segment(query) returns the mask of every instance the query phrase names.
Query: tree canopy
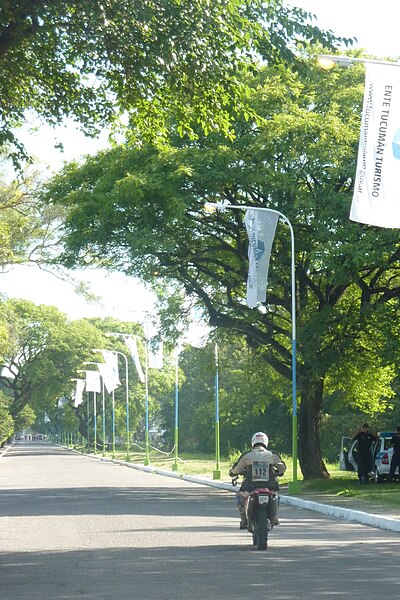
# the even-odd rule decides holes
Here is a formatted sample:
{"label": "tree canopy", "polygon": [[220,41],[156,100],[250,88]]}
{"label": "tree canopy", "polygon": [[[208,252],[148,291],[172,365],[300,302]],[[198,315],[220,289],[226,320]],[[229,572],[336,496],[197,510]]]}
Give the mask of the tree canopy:
{"label": "tree canopy", "polygon": [[3,270],[17,264],[35,264],[44,267],[49,263],[52,256],[52,250],[58,239],[57,229],[61,221],[62,216],[59,210],[50,209],[38,201],[37,192],[39,185],[39,179],[37,173],[32,169],[27,169],[19,173],[19,178],[10,182],[6,182],[6,175],[0,175],[0,268]]}
{"label": "tree canopy", "polygon": [[92,348],[102,340],[102,333],[85,321],[69,321],[65,315],[52,306],[37,305],[25,300],[9,300],[1,302],[1,320],[8,334],[7,343],[4,347],[0,365],[1,370],[0,381],[3,388],[13,398],[8,409],[14,420],[28,404],[33,409],[39,407],[43,411],[53,406],[57,398],[71,389],[71,378],[75,376],[77,368],[81,367],[83,361],[90,358]]}
{"label": "tree canopy", "polygon": [[23,154],[23,147],[18,141],[13,127],[24,122],[26,110],[34,111],[53,125],[69,117],[80,123],[85,131],[92,134],[116,120],[118,113],[127,116],[131,127],[156,137],[164,135],[173,115],[179,131],[193,134],[198,124],[206,130],[232,131],[232,116],[246,105],[246,96],[243,84],[244,75],[257,56],[269,61],[280,59],[293,59],[296,41],[307,39],[331,45],[337,40],[330,32],[324,34],[312,24],[311,15],[299,9],[286,7],[278,0],[102,0],[3,0],[0,7],[0,87],[2,91],[0,118],[0,146],[11,145],[15,156]]}
{"label": "tree canopy", "polygon": [[266,67],[253,82],[252,108],[263,118],[262,122],[238,120],[234,140],[228,141],[215,134],[194,141],[175,139],[169,148],[120,146],[90,159],[82,166],[70,165],[49,185],[47,198],[67,208],[63,261],[68,265],[95,264],[137,275],[156,286],[165,282],[178,282],[188,294],[194,296],[207,312],[210,324],[239,332],[282,377],[291,378],[290,245],[287,227],[279,224],[275,238],[265,310],[249,310],[245,304],[245,283],[247,276],[247,242],[240,211],[221,211],[210,217],[204,210],[204,200],[228,201],[233,204],[274,208],[288,216],[295,231],[298,334],[298,382],[301,399],[299,455],[304,477],[327,476],[321,455],[319,435],[323,397],[338,391],[346,404],[375,411],[383,410],[392,395],[391,383],[396,372],[393,358],[397,352],[398,336],[392,325],[398,318],[400,289],[399,270],[400,247],[397,233],[352,223],[349,218],[363,91],[363,72],[360,66],[327,74],[311,69],[297,73],[281,67]]}

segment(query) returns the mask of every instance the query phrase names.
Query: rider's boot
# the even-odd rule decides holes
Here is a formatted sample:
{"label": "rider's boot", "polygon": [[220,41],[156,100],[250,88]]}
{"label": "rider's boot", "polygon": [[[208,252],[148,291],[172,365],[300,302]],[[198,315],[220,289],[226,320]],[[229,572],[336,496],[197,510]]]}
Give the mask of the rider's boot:
{"label": "rider's boot", "polygon": [[247,529],[247,520],[246,515],[245,508],[242,503],[238,507],[240,515],[240,524],[239,529]]}

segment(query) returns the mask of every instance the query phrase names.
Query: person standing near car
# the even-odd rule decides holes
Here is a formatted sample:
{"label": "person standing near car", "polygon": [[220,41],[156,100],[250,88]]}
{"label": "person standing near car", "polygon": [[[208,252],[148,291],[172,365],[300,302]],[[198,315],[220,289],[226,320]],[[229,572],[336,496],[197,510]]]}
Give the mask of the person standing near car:
{"label": "person standing near car", "polygon": [[393,448],[393,453],[391,461],[390,468],[388,476],[388,483],[392,483],[396,468],[399,468],[399,477],[400,475],[400,426],[396,426],[396,433],[392,437],[391,441]]}
{"label": "person standing near car", "polygon": [[372,446],[378,439],[376,435],[370,432],[368,423],[364,423],[360,431],[353,437],[353,441],[358,441],[358,477],[361,485],[368,483],[368,476],[372,466]]}

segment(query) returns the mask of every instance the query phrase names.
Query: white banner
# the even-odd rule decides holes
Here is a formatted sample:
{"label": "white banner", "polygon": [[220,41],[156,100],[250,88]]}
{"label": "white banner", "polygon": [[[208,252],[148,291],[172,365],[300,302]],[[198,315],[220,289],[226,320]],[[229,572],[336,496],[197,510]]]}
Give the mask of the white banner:
{"label": "white banner", "polygon": [[63,408],[65,404],[66,405],[68,401],[66,397],[63,396],[59,398],[57,402],[57,407],[59,408]]}
{"label": "white banner", "polygon": [[400,68],[395,66],[367,64],[362,118],[354,192],[350,215],[350,219],[361,223],[390,228],[400,228]]}
{"label": "white banner", "polygon": [[271,250],[279,215],[273,212],[267,210],[253,209],[247,209],[245,216],[245,223],[249,241],[248,253],[249,263],[249,267],[247,285],[247,305],[252,308],[256,307],[258,303],[265,302],[268,276],[268,272]]}
{"label": "white banner", "polygon": [[139,379],[141,383],[145,383],[145,376],[142,369],[138,353],[136,337],[129,335],[124,335],[124,340],[130,352],[138,374]]}
{"label": "white banner", "polygon": [[103,363],[98,363],[98,367],[99,371],[104,383],[104,385],[108,393],[111,394],[120,384],[118,379],[116,379],[115,373],[114,369],[110,368],[107,364]]}
{"label": "white banner", "polygon": [[108,378],[113,380],[114,389],[120,385],[119,373],[118,360],[118,355],[112,351],[106,350],[101,351],[104,360],[107,366],[109,373]]}
{"label": "white banner", "polygon": [[101,391],[101,387],[100,374],[98,371],[87,370],[86,373],[86,391],[89,392],[94,392],[98,393]]}
{"label": "white banner", "polygon": [[85,387],[86,381],[83,379],[77,379],[76,382],[76,388],[74,398],[74,406],[77,407],[83,402],[83,392]]}
{"label": "white banner", "polygon": [[163,367],[163,342],[160,342],[157,349],[153,350],[154,349],[149,348],[148,355],[148,364],[149,368],[158,369],[162,369]]}

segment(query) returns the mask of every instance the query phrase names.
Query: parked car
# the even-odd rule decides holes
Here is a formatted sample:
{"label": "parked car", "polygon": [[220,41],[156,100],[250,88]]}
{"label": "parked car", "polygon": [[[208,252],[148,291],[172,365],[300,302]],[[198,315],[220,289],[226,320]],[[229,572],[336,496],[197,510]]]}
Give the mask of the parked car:
{"label": "parked car", "polygon": [[[371,465],[370,478],[380,483],[387,478],[389,472],[393,449],[391,445],[391,439],[395,432],[379,432],[377,442],[371,447]],[[341,441],[341,448],[339,458],[340,470],[345,471],[357,471],[358,459],[358,441],[344,436]]]}

